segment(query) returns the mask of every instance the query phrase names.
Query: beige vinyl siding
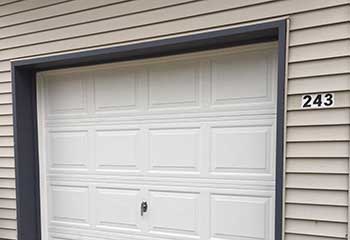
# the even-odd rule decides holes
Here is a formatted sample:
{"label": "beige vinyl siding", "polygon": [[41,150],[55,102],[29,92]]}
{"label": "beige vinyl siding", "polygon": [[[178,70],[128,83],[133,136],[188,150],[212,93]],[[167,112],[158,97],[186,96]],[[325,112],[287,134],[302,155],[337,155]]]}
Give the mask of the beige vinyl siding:
{"label": "beige vinyl siding", "polygon": [[[124,17],[129,15],[176,5],[188,2],[195,0],[177,0],[173,1],[169,0],[160,1],[156,0],[142,0],[125,2],[125,0],[113,1],[94,1],[76,0],[61,6],[56,6],[56,8],[44,9],[37,10],[34,12],[35,16],[39,16],[43,18],[40,22],[42,24],[37,24],[34,22],[30,21],[34,16],[28,14],[28,18],[24,17],[24,16],[19,19],[14,16],[4,19],[5,22],[11,23],[11,25],[3,24],[4,28],[0,29],[0,39],[12,36],[18,36],[23,34],[36,32],[38,34],[39,31],[53,29],[59,29],[66,26],[69,27],[73,27],[73,25],[77,25],[88,22],[92,23],[95,22],[100,22],[103,20]],[[12,26],[13,21],[18,22],[24,22],[19,26]],[[112,2],[118,2],[121,4],[106,4]],[[76,11],[80,11],[69,16],[68,14]],[[90,8],[90,11],[81,11],[86,9]],[[62,16],[62,13],[67,14]],[[55,15],[60,15],[56,17]]]}
{"label": "beige vinyl siding", "polygon": [[18,0],[3,0],[2,2],[1,0],[0,6],[8,5],[9,4],[13,3],[17,1],[20,1]]}
{"label": "beige vinyl siding", "polygon": [[322,158],[302,159],[297,159],[289,158],[288,163],[287,161],[286,169],[287,173],[318,173],[341,174],[347,174],[348,164],[348,159],[346,158],[331,159],[327,158],[323,159]]}
{"label": "beige vinyl siding", "polygon": [[[1,19],[3,20],[0,24],[1,27],[5,27],[1,30],[9,30],[11,26],[16,25],[21,23],[22,25],[17,27],[21,28],[26,23],[39,20],[43,21],[43,26],[41,23],[40,26],[44,27],[43,30],[45,30],[45,20],[62,15],[76,13],[97,8],[106,7],[112,4],[121,2],[125,2],[127,0],[107,0],[91,1],[81,0],[69,1],[65,0],[47,1],[41,1],[43,6],[42,7],[38,4],[38,0],[26,0],[26,5],[35,7],[32,10],[29,8],[26,12],[22,3],[19,3],[21,10],[23,9],[23,11],[20,18],[18,18],[18,14],[8,14]],[[17,34],[22,34],[19,30]]]}
{"label": "beige vinyl siding", "polygon": [[[14,174],[10,60],[71,52],[132,43],[208,31],[275,19],[289,18],[290,28],[288,54],[288,68],[286,128],[285,225],[285,240],[334,240],[347,239],[348,227],[349,152],[350,96],[350,13],[349,0],[275,0],[208,0],[204,1],[188,0],[149,0],[125,1],[107,0],[93,1],[35,0],[13,1],[7,0],[5,5],[0,5],[0,201],[0,239],[16,239],[15,190]],[[300,97],[306,93],[327,92],[335,91],[336,103],[331,109],[315,110],[301,110]]]}
{"label": "beige vinyl siding", "polygon": [[285,200],[286,203],[295,204],[316,205],[325,206],[342,206],[346,207],[348,204],[348,197],[347,192],[343,191],[320,190],[312,189],[314,190],[304,189],[294,189],[290,188],[286,193]]}
{"label": "beige vinyl siding", "polygon": [[12,188],[0,187],[0,195],[3,199],[7,199],[14,200],[16,196],[15,194],[15,190],[12,186]]}
{"label": "beige vinyl siding", "polygon": [[296,80],[290,79],[288,82],[288,88],[287,90],[290,95],[294,94],[311,93],[318,92],[337,91],[350,90],[350,74],[341,74],[339,75],[333,75],[313,77],[294,79]]}
{"label": "beige vinyl siding", "polygon": [[[350,40],[346,39],[346,40],[333,41],[329,42],[296,46],[290,49],[289,56],[289,63],[295,63],[299,62],[331,58],[344,57],[348,56],[348,53],[343,49],[348,49],[350,46]],[[331,51],[322,51],[322,49],[328,49]]]}
{"label": "beige vinyl siding", "polygon": [[294,127],[289,127],[287,131],[287,142],[307,142],[340,141],[347,141],[350,136],[350,127],[347,125],[336,125],[334,126],[324,127],[320,126],[316,126]]}
{"label": "beige vinyl siding", "polygon": [[287,113],[287,127],[296,126],[305,126],[322,125],[326,126],[339,125],[349,124],[350,122],[349,116],[350,112],[348,108],[341,109],[332,109],[320,110],[298,111],[291,111]]}
{"label": "beige vinyl siding", "polygon": [[[13,158],[1,158],[0,165],[1,168],[14,168],[14,162]],[[12,139],[12,145],[13,143],[13,137],[11,137]]]}
{"label": "beige vinyl siding", "polygon": [[[68,2],[68,0],[51,0],[49,1],[27,0],[22,2],[18,1],[12,1],[12,4],[8,4],[1,6],[0,12],[0,16],[4,16],[15,15],[13,14],[28,12],[28,11],[55,5],[61,3]],[[9,3],[11,1],[5,0],[4,4],[5,2]]]}
{"label": "beige vinyl siding", "polygon": [[11,73],[9,72],[1,72],[0,75],[0,83],[5,82],[9,82],[11,79]]}
{"label": "beige vinyl siding", "polygon": [[285,231],[290,239],[293,235],[293,239],[310,239],[310,235],[318,238],[315,239],[323,239],[323,237],[329,237],[332,239],[344,239],[344,235],[347,231],[347,223],[342,223],[323,221],[315,221],[295,219],[291,219],[287,218],[285,225]]}
{"label": "beige vinyl siding", "polygon": [[11,104],[12,102],[12,97],[11,93],[7,93],[9,94],[4,94],[0,95],[0,104]]}

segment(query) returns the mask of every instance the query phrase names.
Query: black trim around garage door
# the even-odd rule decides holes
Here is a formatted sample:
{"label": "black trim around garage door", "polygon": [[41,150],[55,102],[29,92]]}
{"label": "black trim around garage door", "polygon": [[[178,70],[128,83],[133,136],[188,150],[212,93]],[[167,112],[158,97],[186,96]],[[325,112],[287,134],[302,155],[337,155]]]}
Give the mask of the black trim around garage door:
{"label": "black trim around garage door", "polygon": [[39,173],[37,112],[36,105],[36,72],[45,70],[79,66],[83,66],[120,61],[150,58],[233,46],[272,41],[278,41],[278,90],[277,113],[276,185],[275,234],[275,240],[281,240],[283,232],[283,173],[284,151],[284,115],[286,43],[286,20],[271,22],[202,33],[134,44],[53,56],[12,62],[12,78],[15,150],[17,204],[18,240],[41,240],[41,235]]}

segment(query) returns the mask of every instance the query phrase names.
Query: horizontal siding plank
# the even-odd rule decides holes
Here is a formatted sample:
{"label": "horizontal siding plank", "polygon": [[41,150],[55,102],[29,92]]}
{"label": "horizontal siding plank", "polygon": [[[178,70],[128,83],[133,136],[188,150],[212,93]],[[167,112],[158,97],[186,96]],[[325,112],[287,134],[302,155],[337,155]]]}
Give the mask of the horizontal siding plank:
{"label": "horizontal siding plank", "polygon": [[3,178],[15,178],[15,169],[7,168],[0,168],[0,176],[1,180]]}
{"label": "horizontal siding plank", "polygon": [[[21,1],[11,4],[3,6],[0,9],[0,17],[2,16],[6,16],[11,14],[15,14],[19,12],[29,11],[30,10],[34,9],[41,8],[55,4],[66,2],[68,1],[66,0],[55,0],[45,1],[31,0],[27,0],[25,1]],[[0,21],[1,23],[1,18]]]}
{"label": "horizontal siding plank", "polygon": [[11,80],[11,72],[1,72],[0,75],[0,82],[10,82]]}
{"label": "horizontal siding plank", "polygon": [[[0,147],[13,147],[14,145],[14,139],[13,137],[9,137],[5,136],[6,137],[0,136]],[[1,168],[1,163],[0,166]]]}
{"label": "horizontal siding plank", "polygon": [[293,127],[288,127],[286,137],[288,142],[302,142],[317,141],[315,142],[324,141],[345,141],[350,140],[350,125],[340,125],[338,126],[315,126]]}
{"label": "horizontal siding plank", "polygon": [[0,104],[7,104],[12,103],[12,94],[8,93],[5,93],[1,94],[0,92]]}
{"label": "horizontal siding plank", "polygon": [[350,90],[350,75],[345,74],[343,75],[323,76],[304,78],[297,79],[288,81],[288,94],[302,94],[307,93],[324,92],[337,91]]}
{"label": "horizontal siding plank", "polygon": [[0,189],[0,198],[5,199],[15,199],[16,195],[16,191],[15,189],[1,188]]}
{"label": "horizontal siding plank", "polygon": [[[58,15],[71,14],[76,12],[85,11],[89,9],[95,8],[108,5],[115,4],[126,0],[102,0],[96,1],[76,0],[73,1],[62,1],[61,0],[62,4],[57,4],[48,6],[44,8],[34,9],[30,11],[20,12],[14,15],[10,15],[5,17],[0,18],[0,27],[5,27],[11,25],[16,25],[27,22],[31,22],[36,21],[47,18],[51,18]],[[36,2],[31,4],[34,6],[37,4],[38,0],[29,0]],[[39,26],[41,24],[35,23]],[[23,7],[17,9],[22,9]]]}
{"label": "horizontal siding plank", "polygon": [[343,223],[322,222],[318,221],[312,221],[294,220],[288,219],[290,220],[286,220],[285,229],[286,233],[294,233],[308,235],[321,236],[332,237],[345,238],[347,233],[347,224]]}
{"label": "horizontal siding plank", "polygon": [[0,147],[0,157],[14,157],[14,148],[12,147]]}
{"label": "horizontal siding plank", "polygon": [[0,167],[3,168],[13,168],[15,166],[14,162],[14,158],[0,158]]}
{"label": "horizontal siding plank", "polygon": [[0,72],[9,72],[11,69],[10,61],[0,61]]}
{"label": "horizontal siding plank", "polygon": [[2,6],[10,4],[15,2],[22,1],[20,0],[2,0],[0,4],[0,6]]}
{"label": "horizontal siding plank", "polygon": [[15,240],[17,238],[17,234],[16,230],[4,229],[0,229],[0,236],[4,239],[9,239],[13,240],[11,239]]}
{"label": "horizontal siding plank", "polygon": [[285,214],[286,218],[296,219],[313,220],[323,221],[340,222],[347,223],[348,217],[348,211],[347,207],[331,206],[324,206],[295,204],[286,204],[286,212]]}
{"label": "horizontal siding plank", "polygon": [[12,114],[13,110],[12,104],[0,104],[0,112],[3,114]]}
{"label": "horizontal siding plank", "polygon": [[335,191],[321,190],[317,190],[291,189],[286,189],[285,201],[288,203],[310,204],[319,205],[348,206],[348,194],[347,190],[343,191]]}
{"label": "horizontal siding plank", "polygon": [[16,220],[10,220],[0,219],[0,228],[5,229],[11,229],[15,230],[17,227],[17,225]]}
{"label": "horizontal siding plank", "polygon": [[286,171],[290,173],[292,172],[297,173],[319,173],[340,174],[348,174],[349,172],[349,163],[348,165],[349,160],[348,158],[344,158],[342,159],[288,159],[286,162]]}
{"label": "horizontal siding plank", "polygon": [[[12,26],[0,28],[0,39],[7,38],[11,36],[15,36],[42,31],[47,31],[51,29],[61,28],[74,25],[85,24],[100,20],[114,18],[132,14],[139,12],[148,11],[152,9],[165,7],[183,3],[193,2],[193,0],[154,0],[122,1],[92,1],[86,2],[86,0],[76,0],[71,2],[67,3],[62,6],[52,6],[44,11],[40,9],[31,12],[25,16],[21,15],[20,18],[13,16],[8,17],[3,24],[10,23],[11,25]],[[12,25],[13,22],[23,22],[20,24]],[[75,10],[79,10],[73,14],[68,14]],[[37,19],[41,19],[39,25]],[[46,17],[50,15],[50,19]],[[35,21],[27,21],[31,19]],[[60,15],[56,16],[58,12]]]}
{"label": "horizontal siding plank", "polygon": [[308,29],[292,31],[290,34],[290,42],[289,46],[293,46],[309,44],[329,41],[333,41],[343,39],[347,39],[349,38],[350,30],[350,24],[348,23],[339,23],[341,24],[330,25],[312,28]]}
{"label": "horizontal siding plank", "polygon": [[1,127],[0,125],[0,136],[13,136],[13,126],[6,126],[2,125]]}
{"label": "horizontal siding plank", "polygon": [[321,59],[341,57],[349,56],[350,48],[350,40],[343,40],[339,41],[335,41],[322,43],[318,43],[307,45],[297,46],[289,48],[289,63],[307,61]]}
{"label": "horizontal siding plank", "polygon": [[285,240],[346,240],[346,238],[340,238],[326,237],[314,236],[298,234],[286,234],[285,236]]}
{"label": "horizontal siding plank", "polygon": [[4,125],[13,125],[13,116],[11,115],[1,115],[1,112],[0,114],[0,122]]}
{"label": "horizontal siding plank", "polygon": [[294,63],[289,64],[289,72],[288,74],[289,78],[296,78],[311,77],[336,74],[350,73],[349,57],[342,57],[344,58],[339,58],[323,60],[312,61],[308,62]]}
{"label": "horizontal siding plank", "polygon": [[[12,199],[1,199],[0,197],[0,208],[11,209],[16,209],[16,200]],[[0,223],[0,228],[4,226],[1,225],[1,220]],[[1,219],[1,215],[0,217]]]}
{"label": "horizontal siding plank", "polygon": [[290,30],[295,30],[304,28],[308,28],[317,26],[326,25],[345,22],[350,20],[350,9],[348,5],[334,7],[318,10],[294,14],[290,16]]}
{"label": "horizontal siding plank", "polygon": [[12,91],[12,87],[11,82],[5,82],[7,83],[0,82],[0,93],[10,93]]}
{"label": "horizontal siding plank", "polygon": [[[167,14],[163,11],[158,14],[166,16],[174,20],[170,21],[168,20],[161,23],[157,20],[154,25],[148,25],[141,28],[132,28],[121,31],[114,31],[82,37],[34,45],[12,49],[2,50],[2,54],[0,60],[6,60],[46,54],[51,54],[60,52],[71,51],[104,46],[113,46],[124,43],[134,41],[143,40],[151,38],[168,36],[193,31],[198,31],[205,29],[217,27],[225,25],[234,24],[262,19],[289,14],[293,12],[304,11],[317,8],[322,8],[347,3],[345,0],[335,0],[331,2],[323,0],[317,1],[317,5],[312,1],[291,0],[289,1],[276,1],[262,5],[257,5],[250,7],[237,9],[233,11],[221,11],[217,13],[203,15],[203,10],[200,16],[193,18],[186,18],[193,15],[195,10],[201,10],[201,8],[192,6],[188,6],[184,9],[177,8],[177,11],[171,11]],[[187,17],[182,14],[191,13]],[[150,17],[155,18],[154,12]],[[175,21],[174,18],[183,18]],[[140,16],[135,20],[140,21]],[[173,16],[168,15],[173,13]]]}
{"label": "horizontal siding plank", "polygon": [[303,189],[312,189],[335,190],[343,190],[347,191],[348,189],[348,176],[344,175],[338,175],[316,174],[293,174],[289,173],[287,174],[286,175],[286,187],[288,188]]}
{"label": "horizontal siding plank", "polygon": [[317,143],[313,142],[305,142],[303,143],[287,143],[287,149],[286,154],[288,158],[301,158],[305,157],[318,158],[326,158],[330,157],[335,158],[345,158],[349,156],[349,142],[321,142]]}
{"label": "horizontal siding plank", "polygon": [[349,117],[350,113],[349,109],[334,109],[320,110],[298,111],[292,111],[287,113],[287,126],[305,126],[328,125],[341,125],[350,123]]}
{"label": "horizontal siding plank", "polygon": [[[3,189],[7,188],[10,189],[15,188],[15,179],[13,178],[2,178],[0,181],[0,188],[5,188]],[[2,198],[1,196],[0,194],[0,198]]]}
{"label": "horizontal siding plank", "polygon": [[5,219],[16,219],[16,210],[12,209],[1,209],[0,207],[0,218]]}
{"label": "horizontal siding plank", "polygon": [[[348,90],[347,92],[343,91],[341,92],[335,92],[334,95],[334,105],[331,107],[328,108],[340,108],[349,107],[350,105],[350,93]],[[302,108],[302,96],[304,95],[294,95],[288,97],[288,102],[287,109],[290,110],[308,110]],[[349,63],[350,65],[350,60]]]}

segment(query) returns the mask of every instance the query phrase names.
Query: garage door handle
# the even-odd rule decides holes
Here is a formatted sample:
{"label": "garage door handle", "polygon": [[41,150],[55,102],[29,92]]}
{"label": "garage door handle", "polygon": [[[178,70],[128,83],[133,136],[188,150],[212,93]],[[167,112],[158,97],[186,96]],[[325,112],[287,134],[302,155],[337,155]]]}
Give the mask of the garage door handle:
{"label": "garage door handle", "polygon": [[145,201],[144,200],[141,204],[141,215],[142,217],[144,213],[147,212],[148,206],[147,202]]}

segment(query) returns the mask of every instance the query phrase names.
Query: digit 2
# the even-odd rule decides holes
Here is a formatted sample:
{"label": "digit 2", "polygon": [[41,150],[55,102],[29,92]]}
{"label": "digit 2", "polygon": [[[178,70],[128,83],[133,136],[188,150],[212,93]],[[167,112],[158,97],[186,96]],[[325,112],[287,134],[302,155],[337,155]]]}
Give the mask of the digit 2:
{"label": "digit 2", "polygon": [[312,98],[310,95],[305,95],[304,97],[303,95],[303,100],[305,100],[304,105],[303,103],[303,107],[308,108],[306,107],[311,107],[311,103],[310,105]]}

